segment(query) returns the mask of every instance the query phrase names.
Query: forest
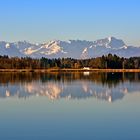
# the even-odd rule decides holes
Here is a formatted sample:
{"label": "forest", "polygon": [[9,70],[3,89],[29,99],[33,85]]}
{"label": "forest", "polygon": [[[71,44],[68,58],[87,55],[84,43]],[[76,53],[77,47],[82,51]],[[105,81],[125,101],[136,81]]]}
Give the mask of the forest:
{"label": "forest", "polygon": [[22,58],[14,57],[10,57],[6,55],[2,56],[0,56],[0,69],[52,69],[50,68],[62,69],[66,68],[70,69],[80,69],[86,67],[93,69],[139,69],[140,67],[140,57],[134,57],[128,58],[120,57],[116,55],[108,54],[109,55],[104,55],[101,57],[85,59],[81,59],[65,58],[61,58],[51,59],[42,57],[41,59],[37,59],[28,57],[20,57]]}

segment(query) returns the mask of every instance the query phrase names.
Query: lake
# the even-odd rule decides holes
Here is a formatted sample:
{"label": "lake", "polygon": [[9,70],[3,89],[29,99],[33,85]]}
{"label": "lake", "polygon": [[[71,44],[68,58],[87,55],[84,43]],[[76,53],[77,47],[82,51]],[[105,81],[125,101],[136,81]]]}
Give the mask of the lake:
{"label": "lake", "polygon": [[93,73],[86,72],[82,73],[13,73],[0,73],[0,140],[71,140],[140,140],[140,73]]}

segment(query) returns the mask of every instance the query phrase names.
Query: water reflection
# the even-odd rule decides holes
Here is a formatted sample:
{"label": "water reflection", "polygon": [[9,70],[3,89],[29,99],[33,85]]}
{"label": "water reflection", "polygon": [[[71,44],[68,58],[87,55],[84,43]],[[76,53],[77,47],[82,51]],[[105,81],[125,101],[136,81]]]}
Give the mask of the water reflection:
{"label": "water reflection", "polygon": [[140,73],[50,73],[46,74],[40,73],[0,73],[0,98],[18,97],[19,98],[27,98],[31,96],[46,96],[51,99],[58,99],[62,98],[69,99],[78,99],[95,98],[111,102],[121,99],[127,94],[133,93],[140,92]]}

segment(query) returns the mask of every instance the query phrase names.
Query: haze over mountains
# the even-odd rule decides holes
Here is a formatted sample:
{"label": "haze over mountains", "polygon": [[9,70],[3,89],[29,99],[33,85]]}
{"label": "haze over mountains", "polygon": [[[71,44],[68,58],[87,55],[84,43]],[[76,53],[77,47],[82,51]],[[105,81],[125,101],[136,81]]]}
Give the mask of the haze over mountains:
{"label": "haze over mountains", "polygon": [[100,56],[109,54],[109,53],[118,55],[122,57],[129,57],[140,56],[140,47],[130,46],[126,45],[123,40],[115,38],[116,37],[109,37],[107,38],[94,41],[77,40],[61,41],[59,40],[55,41],[50,41],[46,43],[39,44],[35,44],[24,41],[22,41],[11,43],[10,42],[0,41],[0,55],[7,55],[11,57],[27,57],[25,56],[36,58],[46,57],[49,58],[60,58],[65,57],[78,58],[86,59],[84,58],[98,57]]}

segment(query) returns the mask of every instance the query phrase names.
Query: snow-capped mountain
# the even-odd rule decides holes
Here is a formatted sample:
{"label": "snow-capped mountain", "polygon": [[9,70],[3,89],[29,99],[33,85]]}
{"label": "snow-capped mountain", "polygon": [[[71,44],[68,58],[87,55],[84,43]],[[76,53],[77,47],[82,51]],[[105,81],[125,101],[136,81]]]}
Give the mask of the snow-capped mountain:
{"label": "snow-capped mountain", "polygon": [[54,58],[60,58],[64,57],[79,58],[87,58],[96,57],[109,54],[110,53],[118,55],[122,57],[127,57],[140,56],[140,47],[129,46],[127,45],[121,40],[114,37],[109,37],[107,38],[94,41],[77,40],[61,41],[60,40],[56,41],[52,41],[45,43],[39,44],[35,44],[24,41],[17,42],[13,43],[1,41],[0,44],[0,55],[16,56],[21,57],[30,56],[28,57],[39,58],[43,57]]}

